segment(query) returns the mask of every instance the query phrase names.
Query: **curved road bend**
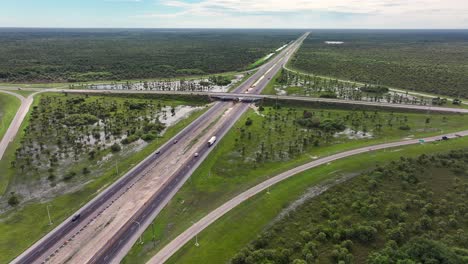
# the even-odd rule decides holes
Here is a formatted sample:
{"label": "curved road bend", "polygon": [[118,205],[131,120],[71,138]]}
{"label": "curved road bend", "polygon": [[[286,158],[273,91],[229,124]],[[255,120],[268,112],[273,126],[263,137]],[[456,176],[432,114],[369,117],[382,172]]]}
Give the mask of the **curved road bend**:
{"label": "curved road bend", "polygon": [[[15,263],[40,263],[59,252],[64,247],[66,247],[66,242],[73,238],[89,225],[89,224],[117,199],[147,173],[151,170],[150,166],[159,163],[157,152],[156,150],[154,153],[132,169],[132,170],[113,184],[84,206],[78,211],[81,215],[78,221],[71,222],[72,215],[13,261]],[[113,239],[107,243],[105,248],[91,259],[98,260],[104,259],[104,261],[99,263],[108,263],[117,261],[114,254],[119,254],[126,253],[121,250],[124,245],[129,249],[136,240],[135,236],[144,231],[150,215],[142,213],[143,209],[145,210],[149,207],[147,206],[140,209],[136,215],[130,217],[130,221],[136,217],[142,217],[142,227],[135,230],[135,226],[125,225],[123,231],[130,231],[131,236],[122,237],[122,239]],[[271,70],[278,62],[290,57],[303,39],[304,36],[291,45],[276,57],[261,67],[259,71],[238,87],[235,91],[238,92],[248,89],[256,79],[253,78],[260,78],[265,72],[271,74]],[[174,140],[192,134],[193,127],[203,123],[209,122],[213,117],[209,115],[231,103],[218,102],[206,113],[187,127],[160,149],[161,156],[166,152],[171,152],[172,142]],[[185,169],[181,168],[181,172],[170,179],[165,185],[161,195],[163,197],[169,193],[177,191],[178,186],[176,181],[180,181],[180,177],[176,176],[182,175]],[[233,114],[234,118],[224,125],[220,131],[227,130],[240,116],[247,109],[247,105],[239,105],[239,112]],[[159,204],[152,200],[147,202],[153,205],[158,204],[161,209],[169,199],[164,199],[162,203],[153,196]],[[150,211],[157,211],[158,208],[151,207]],[[184,175],[185,180],[191,175]],[[265,83],[265,81],[257,86],[259,87]],[[185,163],[180,165],[184,167]]]}
{"label": "curved road bend", "polygon": [[20,99],[21,103],[20,107],[17,112],[8,129],[4,136],[0,142],[0,160],[1,160],[10,142],[12,142],[16,136],[22,123],[24,120],[34,100],[34,96],[41,93],[47,92],[50,90],[44,90],[38,91],[29,95],[25,97],[19,94],[5,90],[0,89],[0,93],[1,92],[13,95],[19,99]]}
{"label": "curved road bend", "polygon": [[26,115],[32,102],[32,99],[23,97],[23,96],[16,93],[3,90],[0,90],[0,92],[15,96],[17,98],[20,100],[21,104],[17,111],[6,132],[0,142],[0,160],[1,160],[10,142],[12,142],[16,135],[20,127],[20,126]]}
{"label": "curved road bend", "polygon": [[[219,207],[194,224],[189,228],[173,240],[162,249],[146,263],[153,264],[161,264],[166,261],[188,242],[215,221],[234,208],[251,197],[278,183],[307,170],[326,164],[330,162],[367,152],[421,143],[418,138],[412,140],[408,140],[365,147],[336,154],[319,159],[284,172],[265,181],[240,194]],[[468,130],[447,134],[448,138],[463,137],[468,136]],[[441,135],[425,138],[425,142],[431,142],[440,140],[442,136]]]}

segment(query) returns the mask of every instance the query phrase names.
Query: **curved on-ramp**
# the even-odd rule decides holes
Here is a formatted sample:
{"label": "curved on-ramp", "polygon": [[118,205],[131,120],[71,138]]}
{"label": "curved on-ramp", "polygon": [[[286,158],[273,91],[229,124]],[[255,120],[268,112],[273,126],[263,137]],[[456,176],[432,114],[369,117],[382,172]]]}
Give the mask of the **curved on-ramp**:
{"label": "curved on-ramp", "polygon": [[5,90],[0,90],[0,92],[12,95],[21,100],[21,104],[14,118],[11,122],[10,125],[5,134],[0,142],[0,160],[2,159],[5,152],[8,147],[9,143],[13,141],[17,134],[21,125],[25,118],[33,102],[33,97],[39,93],[46,92],[46,90],[36,92],[32,94],[30,94],[27,98],[19,94]]}
{"label": "curved on-ramp", "polygon": [[[322,158],[289,170],[271,178],[251,188],[235,197],[222,205],[204,217],[178,236],[168,244],[147,262],[151,264],[160,264],[166,261],[189,241],[215,221],[234,208],[251,197],[280,182],[300,173],[318,166],[326,164],[330,162],[359,154],[367,152],[408,145],[416,144],[420,143],[420,139],[414,139],[410,140],[407,140],[370,146],[343,152]],[[468,130],[445,135],[450,138],[461,137],[468,136]],[[426,142],[431,142],[439,140],[443,137],[439,135],[422,139]]]}
{"label": "curved on-ramp", "polygon": [[24,113],[26,108],[26,113],[29,108],[27,104],[27,99],[21,95],[13,92],[2,90],[0,90],[0,92],[14,96],[20,100],[21,104],[16,113],[7,130],[2,138],[0,142],[0,160],[1,160],[10,142],[14,139],[23,119],[24,119],[25,115],[22,114]]}

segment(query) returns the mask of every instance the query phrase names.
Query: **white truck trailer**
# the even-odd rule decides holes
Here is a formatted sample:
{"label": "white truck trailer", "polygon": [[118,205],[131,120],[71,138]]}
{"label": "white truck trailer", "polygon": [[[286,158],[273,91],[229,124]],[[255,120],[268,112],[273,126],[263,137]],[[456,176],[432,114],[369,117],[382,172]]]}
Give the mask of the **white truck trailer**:
{"label": "white truck trailer", "polygon": [[213,136],[213,138],[212,136],[208,142],[208,146],[211,147],[215,142],[217,138],[215,137],[217,136]]}

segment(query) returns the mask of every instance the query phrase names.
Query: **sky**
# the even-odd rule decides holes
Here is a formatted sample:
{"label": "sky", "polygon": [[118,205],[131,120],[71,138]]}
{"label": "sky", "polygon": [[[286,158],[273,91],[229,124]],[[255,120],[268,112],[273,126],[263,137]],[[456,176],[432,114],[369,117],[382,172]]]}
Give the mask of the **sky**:
{"label": "sky", "polygon": [[468,0],[0,0],[0,27],[18,27],[101,28],[399,28],[405,29],[418,28],[437,29],[441,28],[468,29]]}

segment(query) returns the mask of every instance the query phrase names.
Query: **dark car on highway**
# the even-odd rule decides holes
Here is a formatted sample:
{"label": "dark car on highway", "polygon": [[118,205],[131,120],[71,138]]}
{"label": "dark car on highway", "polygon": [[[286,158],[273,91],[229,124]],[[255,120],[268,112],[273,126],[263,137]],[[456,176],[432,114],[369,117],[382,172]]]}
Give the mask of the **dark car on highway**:
{"label": "dark car on highway", "polygon": [[77,214],[73,216],[71,221],[73,222],[77,221],[80,217],[82,215],[79,214]]}

